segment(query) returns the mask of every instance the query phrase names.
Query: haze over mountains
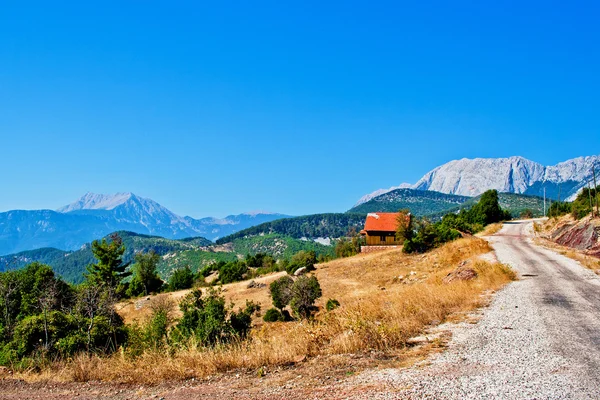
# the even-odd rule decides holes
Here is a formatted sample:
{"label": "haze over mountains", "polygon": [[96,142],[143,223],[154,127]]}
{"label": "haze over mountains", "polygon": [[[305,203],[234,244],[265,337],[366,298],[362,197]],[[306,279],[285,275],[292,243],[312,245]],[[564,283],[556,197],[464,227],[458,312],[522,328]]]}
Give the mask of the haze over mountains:
{"label": "haze over mountains", "polygon": [[179,216],[152,200],[140,197],[132,193],[121,193],[110,195],[87,193],[77,201],[55,211],[49,210],[17,210],[0,213],[0,255],[44,247],[52,247],[64,250],[75,250],[84,244],[118,230],[123,230],[175,239],[200,236],[213,240],[251,226],[285,217],[283,214],[261,212],[233,215],[220,219],[211,217],[199,219]]}
{"label": "haze over mountains", "polygon": [[547,197],[555,199],[559,198],[572,200],[577,193],[592,177],[592,165],[596,167],[597,174],[600,174],[600,156],[596,155],[571,159],[553,166],[545,166],[519,156],[504,158],[482,158],[454,160],[440,166],[430,171],[413,185],[405,183],[388,189],[380,189],[364,196],[355,205],[360,205],[376,197],[400,188],[408,188],[420,190],[429,190],[449,194],[469,196],[476,196],[489,189],[495,189],[500,192],[517,193],[541,196],[545,187]]}

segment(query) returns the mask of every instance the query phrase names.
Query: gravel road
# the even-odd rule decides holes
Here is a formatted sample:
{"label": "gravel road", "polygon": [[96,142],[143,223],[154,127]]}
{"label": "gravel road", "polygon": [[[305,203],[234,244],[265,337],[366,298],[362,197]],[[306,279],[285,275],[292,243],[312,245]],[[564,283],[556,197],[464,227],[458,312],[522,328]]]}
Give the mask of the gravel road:
{"label": "gravel road", "polygon": [[508,264],[519,273],[520,280],[511,284],[498,293],[477,324],[463,324],[455,331],[448,350],[433,358],[428,366],[403,371],[385,370],[357,377],[365,382],[380,382],[389,388],[386,393],[379,390],[368,397],[375,399],[417,398],[442,399],[600,399],[600,278],[573,260],[536,245],[531,242],[532,222],[515,222],[506,224],[498,234],[490,238],[499,261]]}

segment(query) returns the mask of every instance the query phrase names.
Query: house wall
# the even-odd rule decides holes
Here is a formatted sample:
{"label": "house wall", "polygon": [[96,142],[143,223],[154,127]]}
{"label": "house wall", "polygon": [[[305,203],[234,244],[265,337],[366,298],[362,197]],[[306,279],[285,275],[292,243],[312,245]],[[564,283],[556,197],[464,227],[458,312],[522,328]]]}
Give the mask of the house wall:
{"label": "house wall", "polygon": [[[383,232],[372,233],[368,232],[366,236],[366,244],[371,246],[401,245],[401,242],[395,240],[395,233]],[[382,242],[382,235],[384,240]]]}

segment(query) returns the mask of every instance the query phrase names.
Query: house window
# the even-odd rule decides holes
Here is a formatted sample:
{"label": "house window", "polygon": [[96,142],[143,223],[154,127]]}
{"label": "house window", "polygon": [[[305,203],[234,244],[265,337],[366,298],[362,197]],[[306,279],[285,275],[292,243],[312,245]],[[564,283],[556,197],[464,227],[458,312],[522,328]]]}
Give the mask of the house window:
{"label": "house window", "polygon": [[385,243],[386,241],[386,236],[382,235],[380,237],[380,241]]}

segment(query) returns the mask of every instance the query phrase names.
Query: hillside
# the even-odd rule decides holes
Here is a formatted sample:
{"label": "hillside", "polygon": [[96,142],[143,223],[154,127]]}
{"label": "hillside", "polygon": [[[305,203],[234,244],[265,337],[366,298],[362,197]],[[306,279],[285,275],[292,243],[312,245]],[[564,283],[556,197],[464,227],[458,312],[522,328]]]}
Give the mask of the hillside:
{"label": "hillside", "polygon": [[364,214],[372,212],[396,212],[401,209],[409,209],[411,213],[417,216],[423,216],[431,214],[443,212],[453,208],[469,200],[471,197],[448,194],[439,192],[423,190],[405,189],[397,189],[392,191],[378,196],[349,210],[348,213],[359,213]]}
{"label": "hillside", "polygon": [[[521,194],[507,193],[498,193],[498,199],[499,203],[502,208],[508,210],[514,218],[518,218],[523,211],[527,209],[531,210],[533,213],[533,217],[539,217],[543,216],[544,208],[544,200],[540,197]],[[444,214],[458,212],[462,209],[469,209],[478,202],[481,196],[476,196],[478,197],[471,198],[459,206],[457,206],[440,213],[429,214],[428,217],[434,220],[442,218]],[[551,201],[547,200],[547,209],[549,206]]]}
{"label": "hillside", "polygon": [[363,227],[365,215],[354,213],[331,213],[327,214],[318,214],[281,219],[255,226],[217,240],[216,244],[223,244],[228,243],[240,238],[269,234],[278,234],[297,239],[337,238],[348,235],[349,230],[354,229],[358,231]]}
{"label": "hillside", "polygon": [[[158,268],[159,275],[164,279],[168,279],[174,269],[185,266],[190,266],[194,272],[210,263],[221,261],[232,261],[248,254],[267,253],[277,258],[288,258],[301,250],[315,251],[319,255],[333,255],[333,247],[320,244],[313,241],[302,240],[275,234],[245,238],[239,238],[225,246],[218,246],[204,238],[189,238],[177,240],[163,238],[157,236],[143,235],[120,230],[119,235],[123,240],[126,250],[124,257],[125,262],[133,261],[135,253],[153,251],[162,256]],[[51,248],[43,248],[0,257],[0,272],[9,269],[19,269],[32,262],[36,261],[49,265],[66,280],[75,283],[82,282],[86,266],[97,261],[93,257],[90,244],[85,244],[81,249],[74,251],[67,251]]]}

